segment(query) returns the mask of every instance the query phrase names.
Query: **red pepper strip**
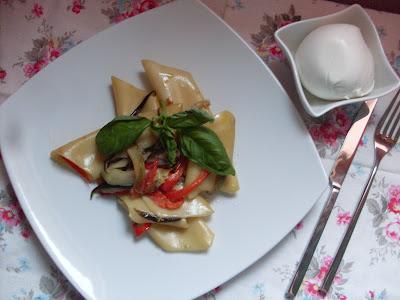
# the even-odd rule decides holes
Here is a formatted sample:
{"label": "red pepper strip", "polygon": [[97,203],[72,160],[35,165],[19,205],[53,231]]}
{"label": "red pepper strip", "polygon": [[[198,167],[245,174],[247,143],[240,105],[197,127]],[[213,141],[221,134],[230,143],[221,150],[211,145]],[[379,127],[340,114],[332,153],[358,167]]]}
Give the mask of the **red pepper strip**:
{"label": "red pepper strip", "polygon": [[92,181],[91,180],[90,175],[88,173],[73,162],[70,160],[62,156],[60,157],[75,171],[85,180],[88,182]]}
{"label": "red pepper strip", "polygon": [[151,169],[153,165],[156,160],[155,160],[151,162],[145,162],[144,166],[146,167],[144,168],[148,170]]}
{"label": "red pepper strip", "polygon": [[202,170],[197,178],[191,183],[178,190],[173,190],[165,194],[166,197],[170,200],[177,200],[183,198],[184,198],[190,193],[197,187],[202,184],[204,180],[208,177],[209,173],[208,171],[204,170]]}
{"label": "red pepper strip", "polygon": [[149,195],[149,196],[157,206],[161,207],[161,208],[173,210],[173,209],[177,209],[182,206],[182,205],[184,202],[184,198],[181,198],[177,200],[173,201],[167,198],[162,192],[158,191],[157,191],[153,193]]}
{"label": "red pepper strip", "polygon": [[158,163],[159,165],[159,160],[157,159],[150,164],[147,172],[137,192],[138,192],[141,194],[147,193],[154,183],[157,173]]}
{"label": "red pepper strip", "polygon": [[132,227],[135,235],[136,237],[140,237],[142,235],[148,230],[150,229],[151,225],[151,223],[144,223],[142,224],[132,223]]}
{"label": "red pepper strip", "polygon": [[172,173],[170,173],[168,177],[160,187],[161,192],[167,192],[171,191],[173,187],[177,184],[185,171],[187,167],[187,159],[183,158],[178,164],[178,165]]}

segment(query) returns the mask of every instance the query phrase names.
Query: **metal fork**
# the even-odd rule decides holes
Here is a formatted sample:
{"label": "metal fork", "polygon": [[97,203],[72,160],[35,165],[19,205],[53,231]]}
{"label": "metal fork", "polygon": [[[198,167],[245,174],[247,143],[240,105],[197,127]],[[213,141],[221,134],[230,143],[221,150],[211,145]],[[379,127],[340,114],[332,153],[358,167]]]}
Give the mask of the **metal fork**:
{"label": "metal fork", "polygon": [[375,132],[375,157],[372,171],[371,171],[370,176],[357,206],[353,216],[332,263],[319,290],[322,296],[326,296],[332,284],[351,237],[366,200],[376,173],[382,159],[396,144],[399,140],[400,136],[400,96],[399,98],[400,89],[399,89],[388,108],[387,108],[378,125]]}

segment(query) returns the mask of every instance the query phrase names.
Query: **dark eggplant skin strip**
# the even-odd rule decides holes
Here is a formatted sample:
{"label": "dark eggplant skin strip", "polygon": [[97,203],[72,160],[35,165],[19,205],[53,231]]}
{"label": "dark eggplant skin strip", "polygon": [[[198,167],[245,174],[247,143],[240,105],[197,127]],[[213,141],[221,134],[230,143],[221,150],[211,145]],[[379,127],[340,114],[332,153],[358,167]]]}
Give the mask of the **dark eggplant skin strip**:
{"label": "dark eggplant skin strip", "polygon": [[136,116],[143,108],[150,96],[154,93],[156,92],[154,90],[152,91],[145,96],[137,108],[132,112],[130,116]]}
{"label": "dark eggplant skin strip", "polygon": [[159,217],[153,214],[136,209],[134,210],[142,217],[150,221],[152,221],[156,223],[166,223],[179,221],[182,219],[178,217]]}
{"label": "dark eggplant skin strip", "polygon": [[104,193],[111,194],[119,192],[130,192],[128,191],[132,188],[128,186],[111,185],[107,183],[101,183],[91,191],[90,198],[91,200],[93,196],[93,195],[97,193],[101,194]]}

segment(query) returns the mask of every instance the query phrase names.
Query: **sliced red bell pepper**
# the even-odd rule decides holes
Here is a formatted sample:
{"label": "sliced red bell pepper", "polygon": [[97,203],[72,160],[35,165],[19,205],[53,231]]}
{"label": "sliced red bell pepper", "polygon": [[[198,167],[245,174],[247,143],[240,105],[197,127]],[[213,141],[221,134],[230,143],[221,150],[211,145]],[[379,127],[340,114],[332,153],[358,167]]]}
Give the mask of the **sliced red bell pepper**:
{"label": "sliced red bell pepper", "polygon": [[154,164],[154,163],[156,160],[149,162],[145,162],[144,165],[145,169],[147,170],[151,169]]}
{"label": "sliced red bell pepper", "polygon": [[178,190],[173,190],[165,194],[166,197],[170,200],[177,200],[183,198],[184,198],[190,193],[197,187],[202,184],[207,177],[208,177],[209,173],[207,170],[202,170],[197,178],[191,183]]}
{"label": "sliced red bell pepper", "polygon": [[162,192],[158,191],[157,191],[153,193],[149,195],[149,196],[157,206],[161,207],[161,208],[173,210],[173,209],[177,209],[182,206],[182,205],[184,202],[184,198],[181,198],[177,200],[171,200],[166,197]]}
{"label": "sliced red bell pepper", "polygon": [[91,180],[90,175],[84,170],[77,165],[75,163],[63,156],[60,157],[75,171],[85,180],[88,182],[92,181]]}
{"label": "sliced red bell pepper", "polygon": [[142,182],[139,187],[136,191],[137,192],[140,194],[144,194],[149,192],[149,190],[153,185],[154,184],[157,173],[158,163],[159,165],[159,160],[157,159],[152,162],[152,163],[148,165],[147,172]]}
{"label": "sliced red bell pepper", "polygon": [[140,237],[142,235],[148,230],[150,229],[151,225],[151,223],[144,223],[142,224],[132,223],[132,227],[135,235],[136,237]]}
{"label": "sliced red bell pepper", "polygon": [[185,171],[187,167],[188,162],[186,158],[182,158],[178,163],[177,167],[172,171],[164,182],[160,187],[160,190],[165,193],[171,191],[176,184],[178,183]]}

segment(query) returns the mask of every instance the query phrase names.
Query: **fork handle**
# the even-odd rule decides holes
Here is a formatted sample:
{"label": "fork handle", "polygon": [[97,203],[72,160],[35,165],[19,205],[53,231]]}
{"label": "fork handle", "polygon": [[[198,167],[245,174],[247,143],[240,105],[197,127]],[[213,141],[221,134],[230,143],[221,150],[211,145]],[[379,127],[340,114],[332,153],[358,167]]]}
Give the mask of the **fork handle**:
{"label": "fork handle", "polygon": [[375,176],[382,157],[378,152],[375,158],[374,166],[370,174],[370,176],[355,210],[347,229],[345,234],[337,251],[333,261],[329,269],[319,290],[319,291],[322,296],[326,296],[335,278],[336,274],[341,262],[354,230],[357,222],[364,206],[370,189],[372,185]]}
{"label": "fork handle", "polygon": [[301,285],[310,263],[313,257],[316,248],[321,237],[335,203],[339,193],[340,189],[339,187],[333,186],[329,197],[322,211],[318,222],[314,230],[299,264],[285,295],[285,299],[294,299]]}

